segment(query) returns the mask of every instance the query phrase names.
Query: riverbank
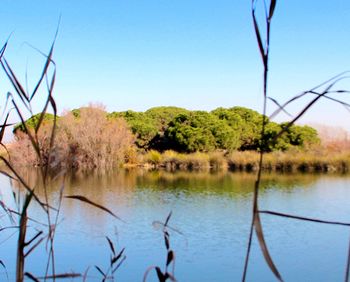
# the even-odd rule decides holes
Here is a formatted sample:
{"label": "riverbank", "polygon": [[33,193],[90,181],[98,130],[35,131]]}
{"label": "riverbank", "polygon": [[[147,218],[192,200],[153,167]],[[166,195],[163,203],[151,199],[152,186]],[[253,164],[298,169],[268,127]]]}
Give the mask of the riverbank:
{"label": "riverbank", "polygon": [[[260,154],[254,151],[238,151],[226,154],[222,152],[181,154],[173,151],[166,151],[162,153],[152,150],[140,156],[137,165],[143,167],[151,169],[164,169],[169,171],[184,170],[204,170],[208,171],[213,170],[245,171],[249,172],[258,170]],[[341,173],[347,173],[350,169],[350,151],[342,152],[336,152],[319,149],[315,149],[310,151],[301,151],[273,152],[264,154],[263,170],[267,171],[286,172],[315,172],[330,173],[334,172]]]}
{"label": "riverbank", "polygon": [[[147,152],[138,152],[134,151],[130,154],[125,162],[120,161],[118,165],[127,168],[131,168],[140,167],[149,170],[184,171],[201,171],[205,172],[216,171],[249,172],[254,172],[258,170],[260,156],[257,151],[235,151],[230,153],[226,153],[221,151],[208,152],[182,153],[170,150],[162,152],[151,150]],[[350,149],[344,149],[330,150],[322,146],[307,150],[299,150],[277,151],[264,154],[263,166],[263,170],[269,172],[292,173],[302,172],[303,173],[350,173]],[[24,161],[27,159],[21,158],[23,161],[15,163],[15,167],[20,167],[33,166]],[[106,168],[94,168],[100,171],[114,169],[111,167]],[[72,167],[75,169],[86,171],[91,170],[86,168]],[[7,153],[2,149],[0,154],[6,157]]]}

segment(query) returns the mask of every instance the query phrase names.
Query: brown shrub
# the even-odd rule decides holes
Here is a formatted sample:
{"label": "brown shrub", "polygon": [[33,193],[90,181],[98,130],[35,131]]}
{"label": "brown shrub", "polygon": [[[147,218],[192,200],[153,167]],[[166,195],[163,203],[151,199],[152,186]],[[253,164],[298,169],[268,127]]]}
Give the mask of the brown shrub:
{"label": "brown shrub", "polygon": [[[16,131],[15,135],[15,139],[8,148],[10,153],[10,162],[15,166],[29,166],[27,165],[35,166],[39,166],[48,162],[48,158],[50,145],[50,138],[52,130],[53,122],[43,122],[37,134],[38,143],[42,157],[42,162],[36,152],[30,139],[27,134],[19,130]],[[33,137],[35,137],[34,130],[30,130]]]}
{"label": "brown shrub", "polygon": [[[126,123],[123,119],[117,119],[111,120],[107,119],[105,111],[100,107],[89,106],[80,109],[80,114],[77,118],[69,111],[59,119],[54,146],[50,158],[48,162],[49,148],[48,138],[51,131],[52,125],[48,124],[43,124],[38,133],[41,149],[46,164],[70,168],[90,169],[97,168],[111,168],[119,165],[125,162],[128,158],[127,154],[133,151],[134,138]],[[38,160],[27,134],[21,133],[16,136],[16,141],[11,145],[12,162],[16,164],[30,165],[39,165]]]}

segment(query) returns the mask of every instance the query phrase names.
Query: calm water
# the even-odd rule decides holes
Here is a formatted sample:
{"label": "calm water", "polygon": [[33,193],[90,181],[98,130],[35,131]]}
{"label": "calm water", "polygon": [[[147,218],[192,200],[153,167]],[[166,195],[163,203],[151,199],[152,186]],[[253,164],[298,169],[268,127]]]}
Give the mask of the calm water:
{"label": "calm water", "polygon": [[[103,269],[108,268],[109,250],[105,236],[109,236],[116,244],[118,249],[125,247],[126,260],[117,272],[116,281],[141,281],[146,269],[152,265],[164,266],[166,255],[162,234],[152,223],[156,220],[164,221],[169,212],[173,212],[169,225],[181,231],[183,235],[171,231],[171,245],[176,254],[176,264],[175,273],[178,281],[240,281],[242,273],[251,215],[252,189],[255,175],[248,174],[219,173],[215,174],[201,173],[178,173],[131,171],[121,172],[103,176],[79,175],[65,180],[65,195],[82,195],[113,210],[124,222],[115,219],[109,215],[84,203],[69,199],[64,199],[57,230],[55,248],[58,272],[73,271],[83,273],[90,266],[88,281],[101,281],[100,276],[93,266],[97,265]],[[262,215],[262,220],[268,246],[280,272],[286,281],[343,281],[350,232],[349,228],[309,223]],[[269,174],[264,176],[263,186],[260,196],[260,208],[331,220],[350,221],[350,176],[282,175]],[[254,239],[247,281],[275,281],[265,263],[255,237]],[[16,235],[12,229],[0,232],[1,251],[0,258],[6,265],[10,276],[10,282],[14,280]],[[43,275],[47,256],[44,243],[41,248],[34,251],[28,258],[26,270],[38,276]],[[9,181],[1,176],[0,197],[15,209],[11,188],[17,192],[17,187],[11,187]],[[29,216],[45,222],[42,211],[34,205]],[[59,193],[60,181],[51,185],[49,193],[51,198],[56,199]],[[34,184],[36,180],[35,173],[27,172],[26,177]],[[2,216],[0,220],[1,227],[8,225],[7,216]],[[0,281],[6,281],[5,272],[0,268]],[[153,273],[149,277],[148,281],[158,281]],[[37,227],[32,222],[32,228]]]}

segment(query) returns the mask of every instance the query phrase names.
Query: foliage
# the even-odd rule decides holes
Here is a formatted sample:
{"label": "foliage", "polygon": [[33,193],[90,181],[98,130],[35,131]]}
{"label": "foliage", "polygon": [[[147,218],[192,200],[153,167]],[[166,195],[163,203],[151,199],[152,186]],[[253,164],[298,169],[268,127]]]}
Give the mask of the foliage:
{"label": "foliage", "polygon": [[[237,150],[260,150],[263,141],[265,145],[264,151],[288,150],[294,147],[307,148],[312,145],[320,143],[316,130],[308,126],[300,126],[296,125],[288,126],[284,123],[278,124],[265,118],[266,122],[263,139],[260,138],[261,130],[259,126],[264,116],[253,110],[244,107],[218,108],[210,112],[202,111],[191,111],[176,107],[155,107],[143,112],[128,111],[107,113],[100,107],[94,107],[101,110],[110,122],[124,119],[135,136],[135,145],[142,150],[152,150],[161,151],[172,150],[189,153],[198,151],[207,152],[218,150],[229,152]],[[81,117],[82,113],[90,107],[83,107],[71,111],[71,115],[78,121]],[[26,121],[27,128],[34,128],[40,117],[39,113]],[[49,114],[45,114],[44,123],[50,122],[54,118]],[[24,125],[20,124],[15,128],[24,131]],[[94,127],[88,127],[94,131]],[[283,133],[279,135],[283,128]]]}
{"label": "foliage", "polygon": [[171,144],[173,149],[184,152],[207,151],[212,151],[215,149],[222,149],[233,150],[239,148],[239,136],[237,132],[224,121],[219,119],[217,116],[204,111],[194,111],[177,116],[173,121],[169,122],[169,126],[165,133]]}
{"label": "foliage", "polygon": [[152,120],[153,124],[157,129],[157,133],[149,143],[149,147],[156,150],[163,151],[171,148],[171,140],[168,139],[165,133],[169,127],[169,123],[177,116],[183,114],[187,114],[190,112],[185,109],[176,107],[172,107],[155,107],[150,109],[145,112],[146,117]]}
{"label": "foliage", "polygon": [[[179,151],[186,152],[222,150],[230,152],[236,150],[259,150],[262,140],[260,137],[261,133],[259,128],[264,116],[253,110],[241,107],[227,108],[218,108],[209,113],[202,111],[194,111],[175,117],[169,124],[169,126],[165,133],[169,142],[169,148]],[[265,118],[266,122],[266,126],[263,139],[267,145],[266,151],[287,150],[296,147],[304,148],[310,145],[319,143],[316,130],[308,126],[300,126],[294,125],[288,128],[281,136],[277,136],[283,128],[283,124],[279,124],[272,122]]]}
{"label": "foliage", "polygon": [[[56,140],[50,162],[58,166],[64,167],[90,169],[95,168],[111,168],[125,162],[127,157],[127,153],[132,151],[134,139],[125,121],[121,118],[111,120],[107,118],[106,112],[102,109],[97,107],[90,106],[79,109],[79,115],[76,115],[77,111],[73,112],[68,112],[61,117],[57,125]],[[26,134],[18,133],[16,136],[16,141],[11,148],[12,160],[15,164],[34,165],[39,165],[38,159]],[[43,123],[38,133],[38,137],[41,147],[41,152],[45,162],[44,164],[49,163],[48,155],[49,151],[49,135],[51,131],[51,126],[48,122],[45,126]]]}
{"label": "foliage", "polygon": [[208,113],[201,111],[193,112],[187,114],[182,114],[178,116],[170,123],[168,128],[165,134],[170,141],[174,149],[180,151],[188,152],[203,151],[207,151],[215,149],[215,139],[210,129],[209,124],[205,122],[208,121],[210,117]]}
{"label": "foliage", "polygon": [[177,116],[181,114],[185,114],[190,112],[189,111],[185,109],[177,107],[173,107],[169,106],[170,107],[166,107],[162,106],[164,107],[155,107],[148,109],[145,113],[146,116],[154,120],[155,124],[157,127],[158,131],[163,132],[167,129],[169,123]]}
{"label": "foliage", "polygon": [[241,118],[242,122],[240,124],[241,128],[240,137],[240,150],[257,150],[258,146],[257,145],[260,139],[261,135],[260,136],[261,131],[260,127],[263,117],[264,116],[253,110],[242,107],[234,107],[229,109],[232,113],[237,115]]}
{"label": "foliage", "polygon": [[161,155],[158,151],[152,150],[150,150],[145,157],[146,161],[147,162],[153,165],[158,165],[161,161]]}
{"label": "foliage", "polygon": [[278,135],[284,128],[287,124],[279,124],[272,122],[266,124],[264,135],[267,145],[266,151],[272,151],[281,150],[283,151],[288,150],[294,147],[305,149],[313,145],[320,144],[320,140],[315,129],[307,125],[303,126],[295,125],[289,126],[282,134],[278,136]]}
{"label": "foliage", "polygon": [[318,144],[320,143],[320,139],[318,136],[317,130],[309,126],[305,125],[304,126],[292,125],[294,126],[290,126],[287,130],[289,138],[291,145],[303,147],[306,147],[313,144]]}
{"label": "foliage", "polygon": [[[40,117],[42,113],[37,113],[31,117],[26,121],[26,125],[28,129],[35,129],[37,126],[40,119]],[[49,113],[45,113],[42,120],[43,124],[46,123],[52,123],[55,117],[53,114]],[[19,130],[23,132],[25,132],[25,127],[22,123],[18,123],[20,124],[15,125],[13,131],[15,133]]]}
{"label": "foliage", "polygon": [[155,107],[150,109],[145,112],[137,112],[130,110],[122,112],[113,112],[108,115],[110,119],[121,117],[125,119],[129,125],[133,133],[136,137],[136,144],[138,148],[146,150],[148,149],[165,150],[168,146],[168,141],[164,135],[165,132],[171,120],[180,114],[189,112],[188,110],[176,107]]}
{"label": "foliage", "polygon": [[137,112],[129,110],[122,112],[113,112],[107,115],[109,119],[124,118],[130,127],[133,134],[137,137],[135,142],[138,147],[144,149],[148,149],[151,141],[157,134],[157,128],[153,120],[142,112]]}

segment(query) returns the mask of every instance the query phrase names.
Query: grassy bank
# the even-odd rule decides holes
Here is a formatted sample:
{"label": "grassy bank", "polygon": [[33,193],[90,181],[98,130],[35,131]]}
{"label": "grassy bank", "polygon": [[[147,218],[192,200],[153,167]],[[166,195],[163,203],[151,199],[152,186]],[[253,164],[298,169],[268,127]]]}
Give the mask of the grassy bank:
{"label": "grassy bank", "polygon": [[[208,170],[255,171],[258,169],[259,153],[254,151],[239,151],[227,154],[220,152],[183,154],[172,151],[166,151],[162,153],[152,150],[139,157],[139,163],[138,165],[152,169],[165,169],[170,171],[181,170]],[[299,151],[277,152],[265,153],[264,158],[263,169],[267,171],[286,172],[336,172],[345,173],[350,170],[350,151],[342,152],[336,152],[323,149],[315,150],[307,151]]]}

